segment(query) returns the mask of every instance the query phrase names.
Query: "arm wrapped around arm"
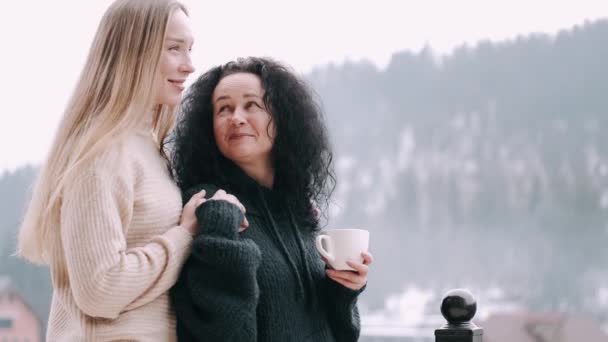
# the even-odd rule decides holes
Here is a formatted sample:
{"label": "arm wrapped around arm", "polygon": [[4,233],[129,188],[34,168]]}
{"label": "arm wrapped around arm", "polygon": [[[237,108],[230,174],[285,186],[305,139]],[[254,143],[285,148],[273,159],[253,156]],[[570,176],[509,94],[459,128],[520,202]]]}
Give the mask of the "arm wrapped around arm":
{"label": "arm wrapped around arm", "polygon": [[178,338],[182,341],[257,341],[257,325],[256,312],[259,295],[256,273],[261,260],[260,250],[254,242],[248,239],[243,239],[238,236],[238,230],[244,216],[236,206],[226,201],[218,200],[209,200],[201,205],[196,211],[200,227],[199,235],[194,240],[191,256],[185,264],[177,284],[171,291],[171,296],[177,317]]}

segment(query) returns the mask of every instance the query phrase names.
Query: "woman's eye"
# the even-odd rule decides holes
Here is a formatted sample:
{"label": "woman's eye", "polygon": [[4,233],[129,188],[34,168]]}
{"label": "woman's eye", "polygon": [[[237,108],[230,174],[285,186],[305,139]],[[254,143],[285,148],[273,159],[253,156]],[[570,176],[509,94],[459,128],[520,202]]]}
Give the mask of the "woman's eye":
{"label": "woman's eye", "polygon": [[177,51],[179,50],[179,46],[172,46],[168,49],[173,51]]}
{"label": "woman's eye", "polygon": [[259,108],[261,108],[261,107],[257,102],[251,101],[246,104],[247,109],[248,108],[252,108],[251,107],[255,106]]}

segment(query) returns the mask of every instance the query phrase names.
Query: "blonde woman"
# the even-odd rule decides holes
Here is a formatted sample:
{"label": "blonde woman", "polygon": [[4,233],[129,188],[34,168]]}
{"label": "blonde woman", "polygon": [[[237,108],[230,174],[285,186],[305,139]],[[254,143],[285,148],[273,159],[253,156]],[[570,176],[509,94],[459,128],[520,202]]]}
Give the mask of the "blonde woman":
{"label": "blonde woman", "polygon": [[190,54],[193,41],[186,10],[181,4],[170,0],[117,0],[109,8],[101,21],[84,68],[65,112],[47,159],[40,172],[19,235],[18,254],[31,261],[49,265],[54,289],[48,325],[47,341],[112,341],[116,340],[175,341],[175,322],[167,292],[176,280],[184,260],[188,257],[193,236],[198,227],[194,210],[204,200],[202,192],[194,195],[183,209],[180,191],[172,180],[162,146],[181,98],[185,80],[193,71]]}

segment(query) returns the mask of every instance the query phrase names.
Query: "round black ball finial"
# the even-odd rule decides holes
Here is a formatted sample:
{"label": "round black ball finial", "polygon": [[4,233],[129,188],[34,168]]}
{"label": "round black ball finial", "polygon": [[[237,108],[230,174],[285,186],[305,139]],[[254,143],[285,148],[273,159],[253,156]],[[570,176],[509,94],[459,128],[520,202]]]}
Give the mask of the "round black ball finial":
{"label": "round black ball finial", "polygon": [[471,293],[465,289],[454,289],[447,292],[441,304],[441,312],[445,319],[451,324],[465,324],[471,321],[476,312],[477,306],[477,302]]}

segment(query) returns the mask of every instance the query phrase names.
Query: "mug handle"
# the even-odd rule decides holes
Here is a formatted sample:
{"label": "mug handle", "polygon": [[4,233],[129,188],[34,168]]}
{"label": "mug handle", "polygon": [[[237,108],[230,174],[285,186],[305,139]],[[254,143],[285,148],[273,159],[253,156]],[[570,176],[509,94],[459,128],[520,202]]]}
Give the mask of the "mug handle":
{"label": "mug handle", "polygon": [[335,261],[335,257],[326,250],[323,247],[323,241],[326,240],[328,244],[328,246],[331,246],[331,240],[330,236],[321,234],[317,236],[315,241],[316,247],[318,251],[322,256],[326,258],[329,263],[331,263]]}

